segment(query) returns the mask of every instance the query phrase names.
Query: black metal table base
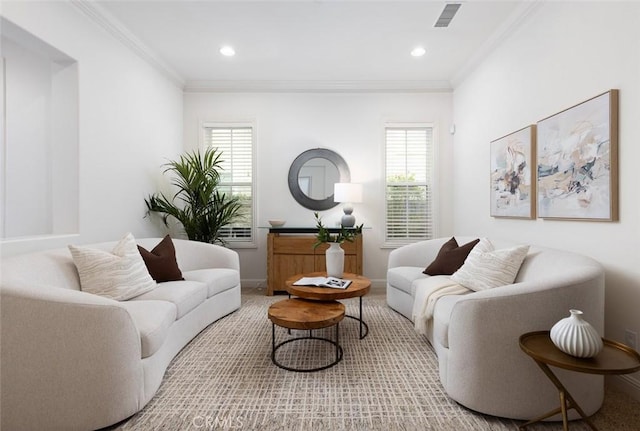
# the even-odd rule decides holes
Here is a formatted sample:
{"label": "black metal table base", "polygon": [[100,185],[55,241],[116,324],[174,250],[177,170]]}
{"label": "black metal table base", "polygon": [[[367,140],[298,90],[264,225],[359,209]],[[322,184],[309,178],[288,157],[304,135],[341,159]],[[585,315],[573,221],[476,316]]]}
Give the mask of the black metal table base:
{"label": "black metal table base", "polygon": [[[273,363],[277,366],[288,371],[301,372],[314,372],[323,370],[334,366],[342,360],[343,356],[343,350],[339,343],[339,323],[336,323],[335,328],[335,341],[327,338],[312,336],[312,330],[309,330],[309,336],[292,338],[284,341],[276,345],[275,340],[275,325],[272,321],[272,349],[271,358]],[[276,360],[276,353],[279,348],[286,344],[293,342],[307,339],[323,341],[335,346],[336,350],[336,356],[335,361],[323,366],[314,368],[296,368],[287,366],[282,364]],[[290,334],[290,329],[288,331]]]}
{"label": "black metal table base", "polygon": [[[360,324],[360,331],[359,338],[362,339],[366,337],[368,335],[369,331],[368,325],[364,322],[363,317],[362,296],[359,296],[359,317],[357,317],[349,315],[345,315],[345,317],[353,319],[359,322]],[[367,330],[363,332],[363,329]]]}
{"label": "black metal table base", "polygon": [[368,325],[360,318],[356,316],[346,315],[345,314],[345,318],[349,318],[357,321],[360,322],[360,333],[359,338],[362,339],[366,337],[368,335],[369,331]]}

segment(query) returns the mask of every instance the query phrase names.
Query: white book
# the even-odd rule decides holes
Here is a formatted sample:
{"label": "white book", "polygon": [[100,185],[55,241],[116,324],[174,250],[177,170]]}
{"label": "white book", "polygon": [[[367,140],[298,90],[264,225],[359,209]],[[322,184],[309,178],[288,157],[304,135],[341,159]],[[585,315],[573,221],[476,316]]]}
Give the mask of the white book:
{"label": "white book", "polygon": [[299,286],[313,286],[334,288],[341,289],[345,289],[351,284],[351,280],[337,278],[335,277],[304,277],[292,284]]}

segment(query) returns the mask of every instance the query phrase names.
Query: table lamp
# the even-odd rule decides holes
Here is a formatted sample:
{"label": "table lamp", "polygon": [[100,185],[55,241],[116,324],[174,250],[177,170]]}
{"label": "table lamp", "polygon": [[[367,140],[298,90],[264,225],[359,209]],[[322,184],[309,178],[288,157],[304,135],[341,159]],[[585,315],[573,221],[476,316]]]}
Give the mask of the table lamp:
{"label": "table lamp", "polygon": [[355,227],[355,216],[352,215],[353,209],[352,203],[357,203],[362,202],[362,184],[352,183],[334,183],[334,202],[344,203],[343,209],[344,213],[341,219],[341,225],[344,227]]}

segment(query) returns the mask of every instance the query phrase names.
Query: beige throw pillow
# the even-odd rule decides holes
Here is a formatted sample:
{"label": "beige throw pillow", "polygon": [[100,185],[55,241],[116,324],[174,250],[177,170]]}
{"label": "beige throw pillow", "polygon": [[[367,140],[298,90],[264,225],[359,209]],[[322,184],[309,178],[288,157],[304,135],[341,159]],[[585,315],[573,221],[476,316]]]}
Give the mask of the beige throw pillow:
{"label": "beige throw pillow", "polygon": [[116,300],[121,301],[129,299],[149,291],[156,287],[156,283],[150,275],[138,250],[136,242],[132,234],[128,233],[114,248],[112,252],[72,245],[68,245],[80,277],[81,290]]}
{"label": "beige throw pillow", "polygon": [[475,291],[483,290],[506,285],[513,283],[522,264],[529,250],[529,246],[525,245],[509,248],[496,250],[488,239],[482,238],[478,244],[471,250],[464,263],[455,273],[451,275],[451,279],[461,285]]}

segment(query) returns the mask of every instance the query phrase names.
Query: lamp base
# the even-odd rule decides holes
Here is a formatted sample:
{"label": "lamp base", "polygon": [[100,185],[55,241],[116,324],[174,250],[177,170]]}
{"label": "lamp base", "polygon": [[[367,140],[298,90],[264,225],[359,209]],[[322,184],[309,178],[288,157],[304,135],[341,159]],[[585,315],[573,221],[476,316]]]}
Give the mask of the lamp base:
{"label": "lamp base", "polygon": [[354,227],[355,225],[355,218],[356,217],[351,214],[346,214],[342,216],[341,221],[341,225],[344,227]]}
{"label": "lamp base", "polygon": [[355,225],[355,216],[352,215],[353,210],[353,206],[349,203],[347,203],[343,206],[343,210],[344,214],[341,219],[341,225],[344,227],[354,227]]}

